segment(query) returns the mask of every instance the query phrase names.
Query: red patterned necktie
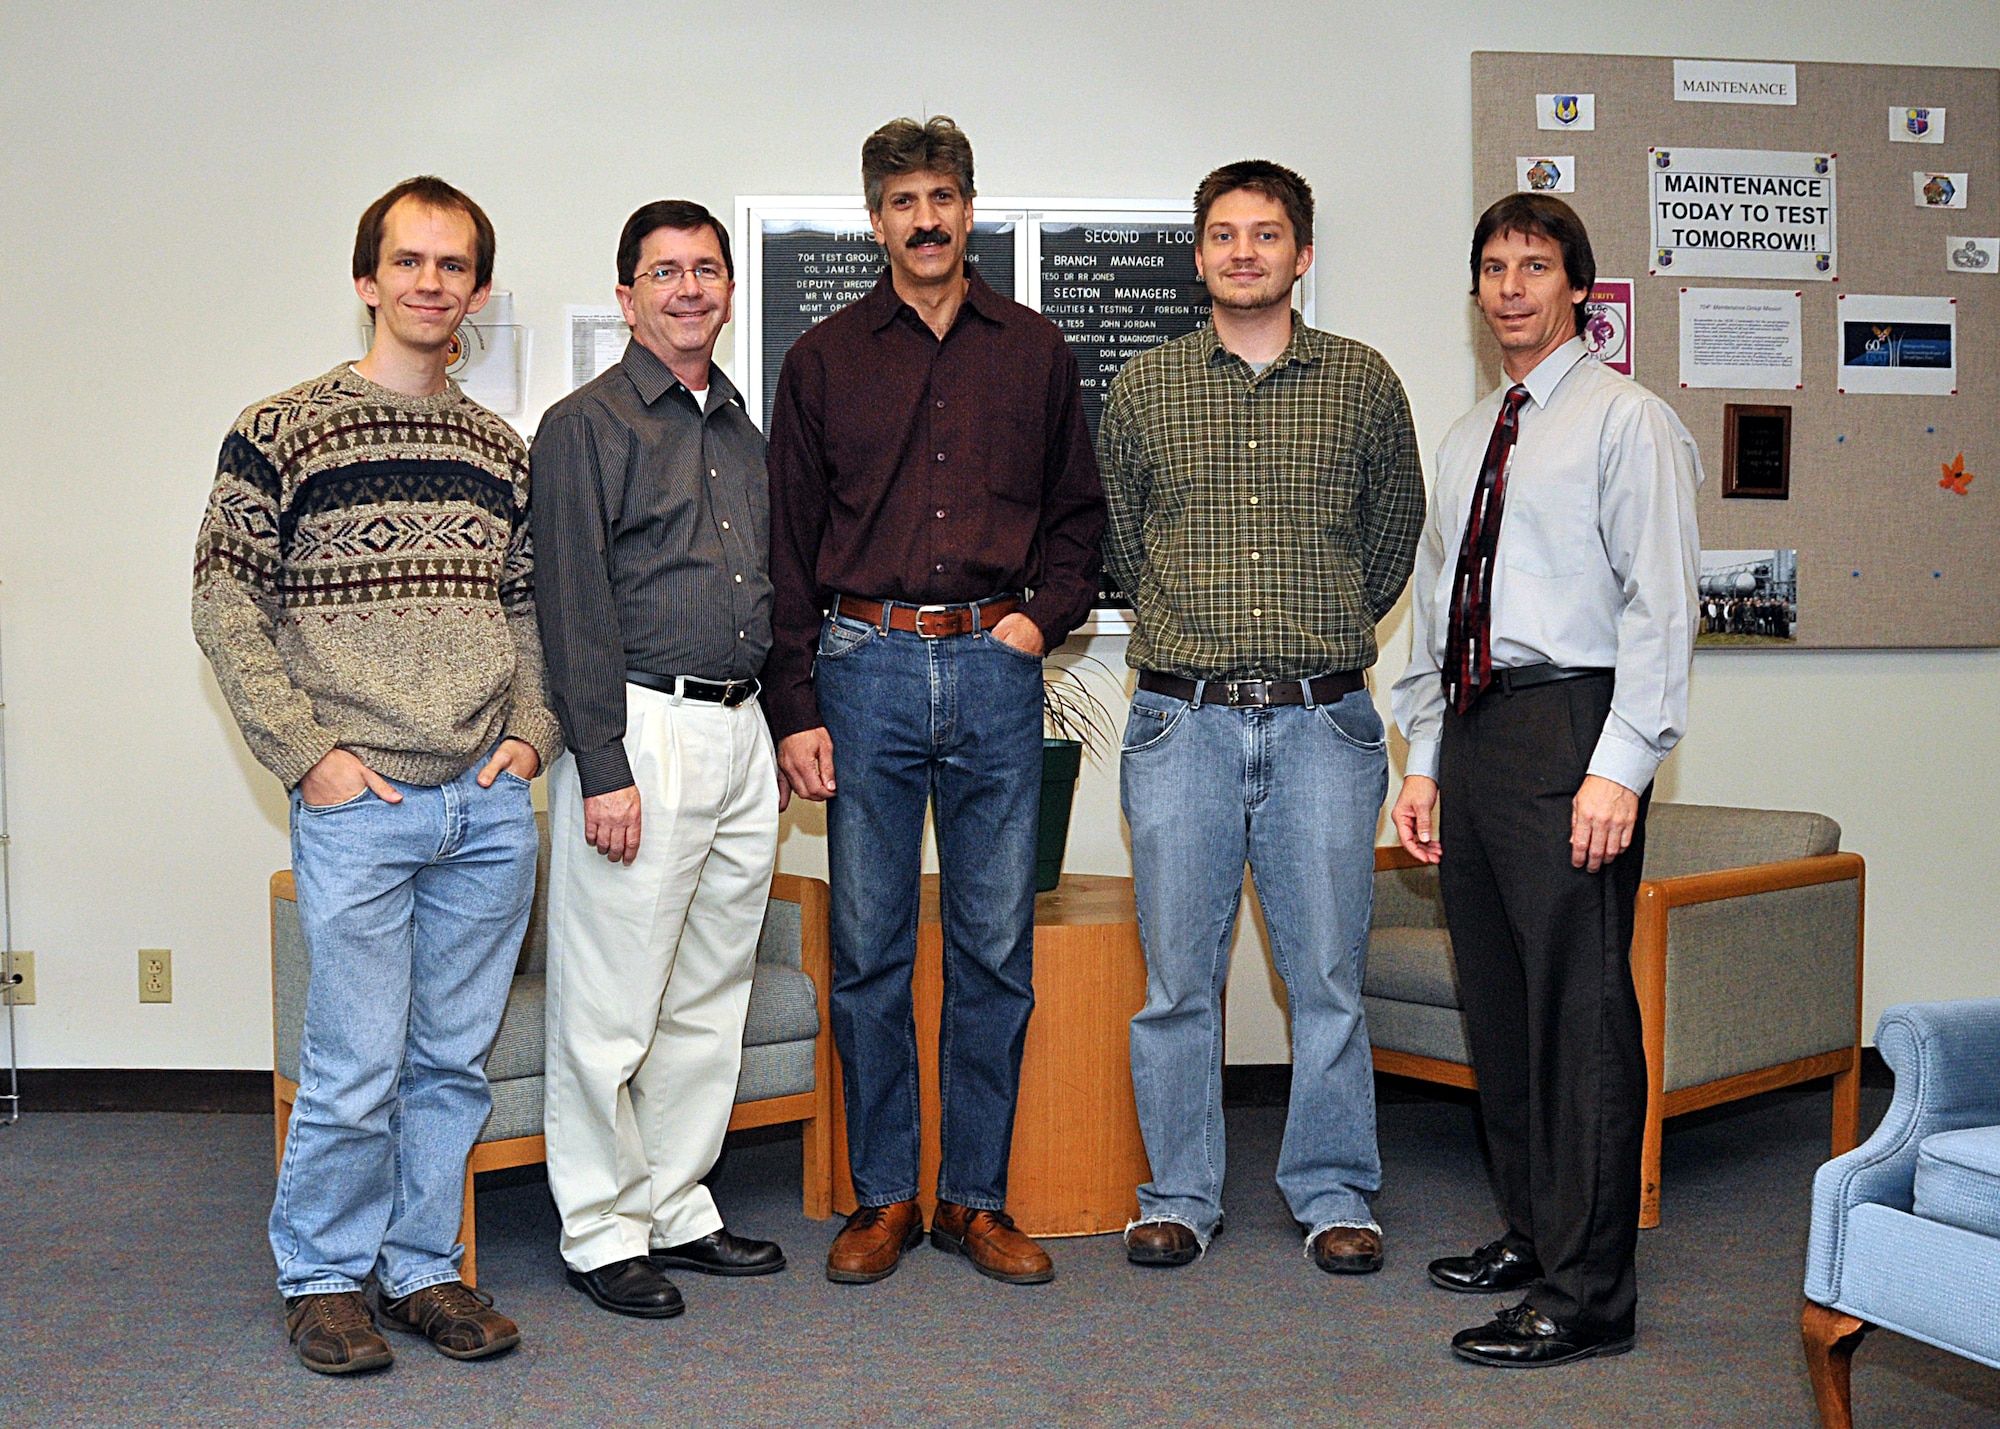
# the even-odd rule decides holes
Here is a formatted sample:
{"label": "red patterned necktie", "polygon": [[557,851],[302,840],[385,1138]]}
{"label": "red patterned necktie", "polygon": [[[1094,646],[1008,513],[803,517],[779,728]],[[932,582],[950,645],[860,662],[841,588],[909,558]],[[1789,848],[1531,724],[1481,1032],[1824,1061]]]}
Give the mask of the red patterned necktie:
{"label": "red patterned necktie", "polygon": [[1520,410],[1531,394],[1518,383],[1506,392],[1488,444],[1460,548],[1452,588],[1443,681],[1447,702],[1461,714],[1470,708],[1492,681],[1490,642],[1490,602],[1493,569],[1505,499],[1508,457],[1518,435]]}

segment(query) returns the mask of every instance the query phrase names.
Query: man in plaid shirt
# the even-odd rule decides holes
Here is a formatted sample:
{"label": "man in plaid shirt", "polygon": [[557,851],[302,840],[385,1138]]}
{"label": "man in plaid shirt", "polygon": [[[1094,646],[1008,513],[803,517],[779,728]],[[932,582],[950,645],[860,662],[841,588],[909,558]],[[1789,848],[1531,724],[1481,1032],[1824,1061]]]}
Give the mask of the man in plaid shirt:
{"label": "man in plaid shirt", "polygon": [[1140,671],[1122,751],[1122,799],[1132,838],[1138,913],[1149,969],[1148,1003],[1131,1023],[1132,1076],[1153,1179],[1138,1189],[1142,1217],[1126,1231],[1127,1258],[1139,1265],[1182,1266],[1201,1254],[1222,1223],[1221,1001],[1246,859],[1254,877],[1291,1012],[1294,1080],[1277,1178],[1316,1265],[1336,1274],[1379,1270],[1382,1238],[1369,1204],[1380,1183],[1371,1062],[1360,993],[1373,898],[1373,845],[1387,781],[1386,736],[1363,675],[1377,655],[1374,631],[1406,584],[1426,511],[1419,456],[1403,387],[1386,362],[1367,346],[1308,327],[1291,310],[1292,289],[1312,264],[1312,191],[1299,175],[1274,163],[1247,160],[1212,172],[1196,190],[1197,267],[1212,296],[1212,324],[1136,358],[1113,380],[1098,440],[1108,511],[1104,566],[1137,607],[1127,660]]}

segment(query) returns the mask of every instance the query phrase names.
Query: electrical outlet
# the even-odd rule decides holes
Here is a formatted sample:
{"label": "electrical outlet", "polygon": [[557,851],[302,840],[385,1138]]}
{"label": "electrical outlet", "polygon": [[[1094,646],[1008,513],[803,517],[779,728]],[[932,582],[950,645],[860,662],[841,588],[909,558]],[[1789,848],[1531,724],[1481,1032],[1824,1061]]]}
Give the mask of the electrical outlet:
{"label": "electrical outlet", "polygon": [[[30,1005],[36,1002],[35,964],[33,951],[16,950],[11,953],[13,975],[19,980],[0,992],[0,1005]],[[4,967],[0,965],[0,973],[4,973]]]}
{"label": "electrical outlet", "polygon": [[140,949],[139,954],[139,999],[141,1003],[170,1003],[172,999],[172,980],[171,951],[167,949]]}

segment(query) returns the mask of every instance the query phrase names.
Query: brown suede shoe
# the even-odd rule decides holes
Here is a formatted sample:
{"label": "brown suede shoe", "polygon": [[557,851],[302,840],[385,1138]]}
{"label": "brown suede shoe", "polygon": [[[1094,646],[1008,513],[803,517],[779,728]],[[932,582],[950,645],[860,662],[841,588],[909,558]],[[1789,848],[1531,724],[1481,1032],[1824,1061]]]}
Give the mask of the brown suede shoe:
{"label": "brown suede shoe", "polygon": [[398,1331],[426,1336],[440,1353],[458,1360],[474,1360],[501,1354],[517,1346],[521,1337],[516,1323],[492,1308],[492,1296],[455,1281],[426,1286],[400,1299],[382,1299],[381,1313],[384,1324]]}
{"label": "brown suede shoe", "polygon": [[1184,1224],[1167,1221],[1149,1221],[1130,1226],[1123,1237],[1128,1261],[1136,1265],[1155,1267],[1177,1267],[1191,1263],[1200,1255],[1200,1246],[1194,1231]]}
{"label": "brown suede shoe", "polygon": [[286,1319],[289,1337],[302,1364],[315,1372],[331,1375],[365,1372],[387,1368],[393,1363],[393,1352],[376,1328],[361,1292],[352,1291],[287,1298]]}
{"label": "brown suede shoe", "polygon": [[1382,1240],[1379,1232],[1366,1227],[1334,1226],[1323,1231],[1312,1242],[1311,1253],[1314,1263],[1324,1271],[1337,1274],[1365,1274],[1379,1271],[1383,1262]]}
{"label": "brown suede shoe", "polygon": [[1050,1282],[1055,1276],[1052,1261],[1036,1242],[1018,1230],[1008,1213],[967,1207],[940,1200],[932,1222],[931,1241],[933,1247],[966,1256],[983,1275],[1011,1284],[1034,1284]]}
{"label": "brown suede shoe", "polygon": [[863,1206],[851,1215],[829,1250],[826,1275],[834,1283],[863,1284],[877,1282],[895,1271],[904,1252],[917,1244],[923,1237],[922,1215],[915,1199],[878,1207]]}

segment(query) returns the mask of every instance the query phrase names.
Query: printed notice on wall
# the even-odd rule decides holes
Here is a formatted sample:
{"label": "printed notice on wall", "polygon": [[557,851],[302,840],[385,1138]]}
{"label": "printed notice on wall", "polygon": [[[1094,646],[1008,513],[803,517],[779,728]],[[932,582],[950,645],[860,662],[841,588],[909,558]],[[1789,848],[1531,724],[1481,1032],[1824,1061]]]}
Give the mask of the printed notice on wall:
{"label": "printed notice on wall", "polygon": [[1634,367],[1634,285],[1632,280],[1598,278],[1592,285],[1586,304],[1586,317],[1583,335],[1588,353],[1610,369],[1631,377]]}
{"label": "printed notice on wall", "polygon": [[1876,393],[1910,395],[1952,395],[1956,393],[1956,300],[1951,298],[1841,294],[1838,303],[1838,390],[1843,393]]}
{"label": "printed notice on wall", "polygon": [[1674,60],[1674,95],[1675,101],[1794,106],[1797,102],[1796,66],[1790,63],[1687,60]]}
{"label": "printed notice on wall", "polygon": [[1663,148],[1649,150],[1652,255],[1649,273],[1656,275],[1791,280],[1829,280],[1838,276],[1835,160],[1829,153]]}
{"label": "printed notice on wall", "polygon": [[621,360],[630,337],[621,309],[616,306],[570,305],[565,308],[569,355],[569,384],[572,391],[584,385]]}
{"label": "printed notice on wall", "polygon": [[1687,388],[1772,389],[1798,390],[1802,385],[1801,293],[1749,289],[1681,288],[1680,293],[1680,387]]}

